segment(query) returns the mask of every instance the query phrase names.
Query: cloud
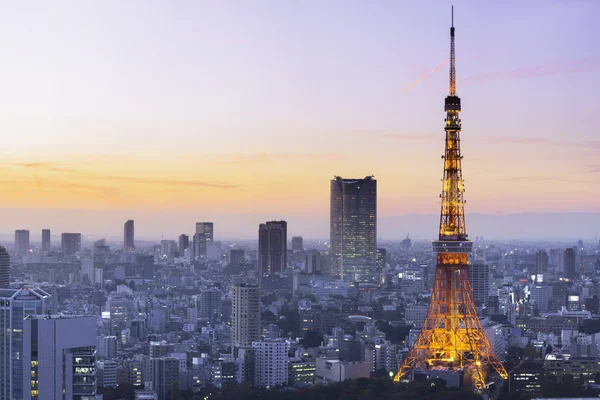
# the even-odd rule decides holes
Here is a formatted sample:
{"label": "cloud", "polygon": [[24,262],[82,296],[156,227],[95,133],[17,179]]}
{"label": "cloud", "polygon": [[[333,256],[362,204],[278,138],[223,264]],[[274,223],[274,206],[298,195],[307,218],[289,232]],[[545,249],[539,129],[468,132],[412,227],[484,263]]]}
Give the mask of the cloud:
{"label": "cloud", "polygon": [[212,161],[211,164],[247,165],[248,164],[261,164],[274,162],[282,160],[303,159],[309,159],[313,160],[318,159],[339,159],[341,155],[322,153],[260,153],[256,154],[239,154],[225,155],[219,160]]}
{"label": "cloud", "polygon": [[599,173],[600,171],[600,164],[587,164],[586,166],[588,169],[587,173]]}
{"label": "cloud", "polygon": [[96,180],[116,182],[136,184],[171,186],[179,186],[212,188],[217,189],[235,189],[241,186],[236,184],[191,180],[175,180],[165,179],[143,178],[123,176],[116,176],[100,175],[88,172],[80,171],[75,169],[58,166],[54,163],[50,162],[30,162],[28,163],[13,163],[14,166],[35,170],[36,174],[35,178],[39,187],[42,182],[37,173],[40,170],[44,170],[54,172],[74,175],[81,178],[87,178],[92,180]]}
{"label": "cloud", "polygon": [[498,143],[524,144],[527,145],[544,145],[566,147],[580,147],[590,149],[600,149],[600,141],[565,141],[546,138],[510,137],[506,136],[504,137],[491,137],[485,138],[486,142],[491,141]]}
{"label": "cloud", "polygon": [[465,85],[490,82],[510,80],[534,78],[550,75],[586,72],[600,69],[600,60],[594,59],[585,59],[567,63],[561,63],[542,65],[538,66],[517,68],[510,70],[487,73],[479,75],[467,77],[461,80],[460,83]]}

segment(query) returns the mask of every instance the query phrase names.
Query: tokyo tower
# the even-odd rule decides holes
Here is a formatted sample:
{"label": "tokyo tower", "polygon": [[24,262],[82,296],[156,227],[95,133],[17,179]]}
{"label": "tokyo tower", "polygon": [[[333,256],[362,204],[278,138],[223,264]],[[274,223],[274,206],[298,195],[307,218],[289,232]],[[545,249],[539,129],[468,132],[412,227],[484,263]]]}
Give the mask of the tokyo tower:
{"label": "tokyo tower", "polygon": [[464,188],[462,176],[460,142],[461,121],[459,115],[461,108],[460,98],[456,94],[455,53],[455,31],[452,14],[452,26],[450,30],[450,77],[449,94],[445,100],[445,153],[442,157],[444,165],[439,233],[439,240],[433,242],[433,249],[437,256],[435,277],[431,295],[431,302],[421,331],[394,379],[397,382],[418,370],[431,371],[435,370],[463,372],[464,381],[471,381],[476,391],[480,393],[487,393],[486,380],[489,374],[495,371],[502,379],[507,379],[508,375],[487,338],[476,312],[469,276],[469,255],[472,249],[472,242],[468,240],[465,223],[463,192]]}

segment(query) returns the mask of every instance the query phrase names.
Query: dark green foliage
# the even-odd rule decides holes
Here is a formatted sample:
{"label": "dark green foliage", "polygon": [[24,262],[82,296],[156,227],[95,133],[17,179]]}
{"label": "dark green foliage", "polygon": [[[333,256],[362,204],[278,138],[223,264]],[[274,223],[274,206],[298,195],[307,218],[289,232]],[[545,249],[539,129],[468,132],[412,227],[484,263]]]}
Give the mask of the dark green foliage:
{"label": "dark green foliage", "polygon": [[386,339],[390,341],[395,344],[402,344],[405,340],[412,326],[407,326],[395,327],[391,325],[386,321],[377,321],[377,328],[381,331],[386,334]]}

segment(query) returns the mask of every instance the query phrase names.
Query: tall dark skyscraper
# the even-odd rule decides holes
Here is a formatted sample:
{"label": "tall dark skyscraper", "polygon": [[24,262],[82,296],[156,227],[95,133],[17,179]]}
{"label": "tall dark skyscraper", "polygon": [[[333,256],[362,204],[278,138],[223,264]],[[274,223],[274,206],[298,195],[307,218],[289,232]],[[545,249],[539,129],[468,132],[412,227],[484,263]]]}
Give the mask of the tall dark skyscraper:
{"label": "tall dark skyscraper", "polygon": [[377,189],[376,180],[371,176],[360,179],[345,179],[336,176],[331,182],[330,235],[330,252],[332,264],[332,273],[340,277],[345,281],[376,282],[376,231]]}
{"label": "tall dark skyscraper", "polygon": [[206,257],[206,249],[207,247],[206,242],[214,240],[214,224],[211,222],[196,222],[196,231],[193,237],[192,259],[196,260],[200,260]]}
{"label": "tall dark skyscraper", "polygon": [[124,250],[129,252],[135,250],[134,234],[134,221],[132,220],[128,220],[124,225]]}
{"label": "tall dark skyscraper", "polygon": [[30,243],[29,230],[15,230],[15,250],[21,257],[26,255],[30,247]]}
{"label": "tall dark skyscraper", "polygon": [[295,252],[304,250],[303,249],[303,240],[302,236],[295,236],[291,238],[292,250]]}
{"label": "tall dark skyscraper", "polygon": [[6,248],[0,245],[0,288],[8,288],[10,281],[10,257]]}
{"label": "tall dark skyscraper", "polygon": [[212,222],[197,222],[196,225],[196,233],[206,235],[207,240],[214,241],[214,223]]}
{"label": "tall dark skyscraper", "polygon": [[64,256],[70,256],[75,254],[81,251],[81,233],[62,233],[61,238],[61,245],[62,251]]}
{"label": "tall dark skyscraper", "polygon": [[258,261],[258,267],[261,277],[270,277],[285,270],[287,266],[287,221],[270,221],[259,226]]}
{"label": "tall dark skyscraper", "polygon": [[548,270],[549,261],[549,257],[547,252],[543,250],[540,250],[536,252],[535,257],[535,273],[539,275],[539,274],[543,274],[547,272]]}
{"label": "tall dark skyscraper", "polygon": [[154,279],[155,271],[155,261],[153,255],[145,255],[137,254],[135,257],[135,264],[137,272],[141,275],[144,280],[149,280]]}
{"label": "tall dark skyscraper", "polygon": [[50,229],[43,229],[42,232],[42,252],[49,252],[51,249],[51,233]]}
{"label": "tall dark skyscraper", "polygon": [[179,256],[183,258],[184,252],[187,248],[188,250],[189,244],[189,236],[184,234],[183,234],[179,236],[178,243],[178,248]]}
{"label": "tall dark skyscraper", "polygon": [[576,263],[576,248],[566,248],[564,255],[564,274],[565,278],[569,279],[573,279],[577,276]]}

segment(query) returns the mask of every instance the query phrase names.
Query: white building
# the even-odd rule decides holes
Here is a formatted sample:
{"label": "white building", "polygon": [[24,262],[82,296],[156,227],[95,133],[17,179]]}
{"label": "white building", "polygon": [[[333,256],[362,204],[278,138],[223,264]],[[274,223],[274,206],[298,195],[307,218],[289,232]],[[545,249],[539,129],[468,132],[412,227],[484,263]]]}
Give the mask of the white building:
{"label": "white building", "polygon": [[256,341],[251,344],[254,351],[255,362],[254,366],[255,370],[255,386],[262,387],[271,387],[288,384],[288,353],[289,345],[285,340],[279,339],[272,339],[270,340]]}
{"label": "white building", "polygon": [[366,378],[370,377],[372,367],[370,362],[366,361],[356,362],[343,361],[320,358],[316,358],[316,376],[321,379],[327,382],[342,382],[348,379]]}
{"label": "white building", "polygon": [[97,387],[117,387],[117,362],[110,360],[106,360],[104,361],[99,361],[96,363],[97,371]]}
{"label": "white building", "polygon": [[412,325],[417,328],[421,328],[425,320],[429,306],[425,304],[418,304],[414,305],[407,305],[405,309],[405,315],[404,319],[407,325]]}
{"label": "white building", "polygon": [[260,319],[261,315],[260,308],[260,288],[256,285],[238,283],[232,287],[232,344],[237,347],[248,348],[252,347],[252,342],[260,340]]}
{"label": "white building", "polygon": [[91,316],[33,315],[28,315],[23,322],[23,352],[22,356],[23,368],[22,373],[23,395],[22,399],[28,400],[33,399],[43,400],[64,399],[68,400],[94,397],[96,392],[96,384],[95,371],[96,318]]}

